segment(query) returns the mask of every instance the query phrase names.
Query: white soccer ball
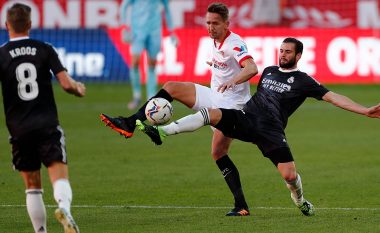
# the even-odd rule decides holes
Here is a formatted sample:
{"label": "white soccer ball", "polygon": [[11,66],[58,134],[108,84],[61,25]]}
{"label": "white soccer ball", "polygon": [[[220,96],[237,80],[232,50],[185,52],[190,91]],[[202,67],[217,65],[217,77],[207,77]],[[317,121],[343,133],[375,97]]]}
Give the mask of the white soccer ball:
{"label": "white soccer ball", "polygon": [[173,114],[173,108],[170,102],[167,100],[163,98],[152,98],[148,103],[145,109],[145,114],[147,119],[151,124],[156,125],[161,125],[167,123],[171,118]]}

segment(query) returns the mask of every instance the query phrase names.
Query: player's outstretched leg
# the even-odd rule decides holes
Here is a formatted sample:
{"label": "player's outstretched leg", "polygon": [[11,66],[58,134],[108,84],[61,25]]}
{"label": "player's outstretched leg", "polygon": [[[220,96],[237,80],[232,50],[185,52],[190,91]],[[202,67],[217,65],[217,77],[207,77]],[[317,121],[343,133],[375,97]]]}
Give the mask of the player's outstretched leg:
{"label": "player's outstretched leg", "polygon": [[128,138],[132,137],[136,126],[135,120],[130,118],[118,117],[112,117],[105,114],[101,114],[100,117],[103,122],[109,127],[115,131],[122,135],[126,138]]}
{"label": "player's outstretched leg", "polygon": [[158,126],[154,126],[148,125],[143,122],[139,120],[136,120],[136,124],[137,128],[149,136],[153,142],[157,145],[161,145],[163,140],[167,136],[163,130]]}
{"label": "player's outstretched leg", "polygon": [[287,181],[286,184],[291,193],[291,198],[295,204],[301,211],[304,215],[309,216],[311,216],[315,214],[314,206],[308,201],[304,199],[303,194],[302,181],[301,176],[297,173],[296,179],[292,181]]}
{"label": "player's outstretched leg", "polygon": [[298,205],[297,206],[305,216],[313,216],[315,214],[315,210],[314,207],[309,201],[305,200],[304,201],[302,204]]}
{"label": "player's outstretched leg", "polygon": [[64,229],[64,233],[78,233],[80,232],[79,229],[72,216],[68,214],[68,212],[63,208],[57,208],[55,211],[55,216],[58,221],[63,225]]}

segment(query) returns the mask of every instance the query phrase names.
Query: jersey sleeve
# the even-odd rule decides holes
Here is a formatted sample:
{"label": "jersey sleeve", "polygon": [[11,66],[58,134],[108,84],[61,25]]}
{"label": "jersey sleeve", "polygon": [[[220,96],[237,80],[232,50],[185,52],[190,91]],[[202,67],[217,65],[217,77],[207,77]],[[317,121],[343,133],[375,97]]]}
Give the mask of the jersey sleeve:
{"label": "jersey sleeve", "polygon": [[240,40],[236,40],[235,42],[231,44],[231,48],[232,54],[237,62],[241,65],[242,62],[247,59],[252,58],[252,57],[248,52],[247,46],[244,42]]}
{"label": "jersey sleeve", "polygon": [[329,90],[318,82],[318,81],[313,78],[309,76],[307,76],[306,83],[306,90],[305,88],[306,94],[309,98],[310,97],[314,98],[318,100],[322,100],[322,98]]}
{"label": "jersey sleeve", "polygon": [[54,75],[62,71],[66,70],[64,66],[62,64],[55,49],[50,45],[46,43],[48,52],[48,57],[50,68],[52,71]]}

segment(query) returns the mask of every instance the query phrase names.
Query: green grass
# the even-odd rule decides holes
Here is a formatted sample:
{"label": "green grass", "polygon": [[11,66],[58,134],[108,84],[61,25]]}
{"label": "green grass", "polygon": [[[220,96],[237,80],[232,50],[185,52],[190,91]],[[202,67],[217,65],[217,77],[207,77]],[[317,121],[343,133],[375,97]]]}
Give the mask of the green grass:
{"label": "green grass", "polygon": [[[112,84],[106,85],[92,84],[87,86],[88,95],[83,100],[66,94],[57,87],[55,91],[62,126],[65,130],[71,182],[74,194],[72,212],[83,233],[152,232],[286,232],[380,232],[380,171],[379,141],[380,131],[380,121],[349,113],[323,102],[308,100],[290,119],[287,130],[287,136],[303,181],[305,195],[318,209],[315,217],[305,217],[294,207],[287,190],[278,173],[269,160],[265,159],[254,145],[237,141],[233,142],[230,154],[239,170],[247,200],[251,208],[252,216],[241,218],[230,218],[223,216],[232,206],[232,197],[210,155],[211,130],[207,126],[195,133],[179,135],[167,138],[162,146],[156,146],[144,135],[139,132],[131,139],[126,140],[101,124],[99,114],[103,112],[112,115],[129,115],[126,105],[130,97],[130,88],[125,84]],[[26,210],[24,189],[21,177],[11,169],[11,153],[3,115],[1,115],[0,146],[0,232],[30,233],[32,229]],[[329,86],[333,91],[347,95],[358,102],[368,106],[376,104],[379,100],[380,86]],[[44,199],[47,206],[49,232],[62,232],[61,226],[53,218],[55,204],[49,182],[44,168]],[[176,102],[174,108],[176,118],[192,112]]]}

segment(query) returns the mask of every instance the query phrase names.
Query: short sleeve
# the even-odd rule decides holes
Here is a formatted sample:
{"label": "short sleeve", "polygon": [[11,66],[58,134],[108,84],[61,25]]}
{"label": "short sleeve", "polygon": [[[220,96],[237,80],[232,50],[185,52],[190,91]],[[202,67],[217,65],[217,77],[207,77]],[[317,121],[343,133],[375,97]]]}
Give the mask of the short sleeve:
{"label": "short sleeve", "polygon": [[46,44],[48,53],[48,57],[50,68],[52,71],[54,75],[62,71],[66,70],[64,66],[62,64],[55,49],[50,45],[48,44]]}
{"label": "short sleeve", "polygon": [[306,94],[309,98],[310,97],[314,98],[318,100],[322,100],[322,98],[329,90],[312,77],[308,76],[307,77],[306,90]]}
{"label": "short sleeve", "polygon": [[252,58],[252,57],[248,52],[248,50],[246,44],[242,41],[235,41],[237,42],[233,43],[231,49],[232,49],[232,53],[234,57],[235,60],[241,65],[242,62],[247,59]]}

